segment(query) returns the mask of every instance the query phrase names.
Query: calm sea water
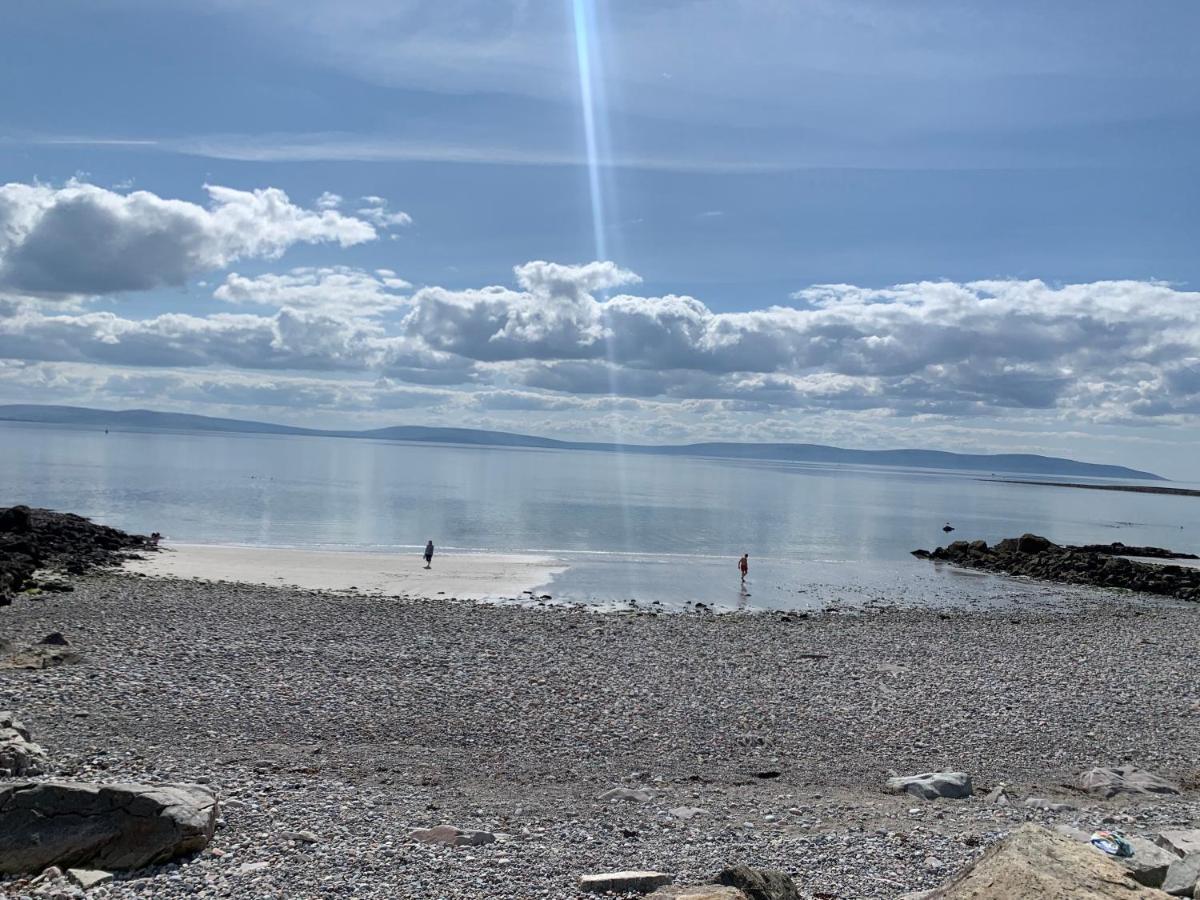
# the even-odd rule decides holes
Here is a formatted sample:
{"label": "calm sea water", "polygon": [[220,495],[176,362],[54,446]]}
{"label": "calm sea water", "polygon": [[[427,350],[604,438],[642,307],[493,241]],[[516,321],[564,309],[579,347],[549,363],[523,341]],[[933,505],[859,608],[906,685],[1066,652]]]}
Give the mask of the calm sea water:
{"label": "calm sea water", "polygon": [[[963,596],[984,601],[1013,583],[940,569],[913,559],[908,551],[947,542],[941,528],[948,520],[957,528],[951,538],[996,540],[1031,530],[1065,543],[1125,541],[1196,552],[1200,545],[1200,499],[993,483],[968,475],[855,467],[652,457],[571,451],[499,449],[308,437],[111,431],[0,423],[0,506],[19,502],[77,512],[132,531],[159,531],[174,541],[409,552],[431,537],[443,551],[466,550],[551,553],[569,562],[570,570],[549,586],[556,596],[605,601],[628,599],[786,607],[833,602],[861,603],[884,597],[930,601]],[[742,552],[751,553],[750,597],[741,595],[733,563]]]}

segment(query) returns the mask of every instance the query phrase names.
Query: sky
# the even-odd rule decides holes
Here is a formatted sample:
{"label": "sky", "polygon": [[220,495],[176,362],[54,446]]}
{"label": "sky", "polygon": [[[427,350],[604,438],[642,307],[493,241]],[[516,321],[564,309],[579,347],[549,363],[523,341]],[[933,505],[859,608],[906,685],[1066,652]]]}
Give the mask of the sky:
{"label": "sky", "polygon": [[337,428],[413,424],[492,428],[557,437],[656,443],[698,440],[803,441],[866,448],[919,447],[976,452],[1036,452],[1123,464],[1191,481],[1200,416],[1200,57],[1194,51],[1200,7],[1189,0],[1014,2],[971,0],[664,0],[656,3],[585,0],[313,0],[51,0],[6,8],[0,74],[8,88],[0,122],[0,401],[179,411]]}

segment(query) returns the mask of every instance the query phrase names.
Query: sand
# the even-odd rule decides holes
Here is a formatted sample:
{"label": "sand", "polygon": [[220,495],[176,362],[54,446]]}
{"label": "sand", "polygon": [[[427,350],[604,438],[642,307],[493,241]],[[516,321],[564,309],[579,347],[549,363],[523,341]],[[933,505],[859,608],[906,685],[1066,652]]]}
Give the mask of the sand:
{"label": "sand", "polygon": [[480,599],[513,597],[546,584],[554,574],[564,571],[566,566],[550,557],[531,555],[453,552],[436,553],[432,568],[427,570],[418,550],[402,554],[375,552],[318,550],[188,544],[169,544],[159,553],[126,563],[129,571],[154,577],[215,580],[309,590],[356,591],[373,594]]}

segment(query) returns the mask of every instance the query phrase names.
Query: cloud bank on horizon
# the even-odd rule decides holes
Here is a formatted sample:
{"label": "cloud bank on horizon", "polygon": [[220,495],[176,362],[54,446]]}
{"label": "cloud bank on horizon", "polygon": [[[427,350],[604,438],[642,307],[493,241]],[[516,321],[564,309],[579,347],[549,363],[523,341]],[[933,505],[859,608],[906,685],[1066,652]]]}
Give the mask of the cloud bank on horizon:
{"label": "cloud bank on horizon", "polygon": [[[411,217],[389,208],[381,197],[345,213],[346,201],[324,195],[310,209],[276,188],[240,191],[210,184],[206,206],[137,191],[126,194],[74,180],[60,187],[14,183],[0,187],[0,391],[6,400],[193,409],[280,419],[361,416],[384,422],[395,409],[419,412],[425,422],[486,425],[542,418],[524,428],[562,434],[604,434],[598,416],[619,415],[624,434],[638,438],[827,436],[871,435],[887,424],[903,430],[969,424],[983,433],[1100,426],[1190,428],[1200,410],[1200,294],[1155,281],[1110,281],[1052,286],[1036,280],[911,283],[879,289],[839,284],[802,287],[779,305],[741,312],[715,312],[695,296],[635,294],[641,278],[614,262],[524,262],[513,267],[513,284],[454,289],[435,285],[413,287],[394,270],[331,265],[243,275],[232,268],[244,260],[277,261],[292,245],[323,243],[342,249],[378,239],[385,227],[408,227]],[[129,315],[122,310],[137,294],[181,285],[204,311]]]}

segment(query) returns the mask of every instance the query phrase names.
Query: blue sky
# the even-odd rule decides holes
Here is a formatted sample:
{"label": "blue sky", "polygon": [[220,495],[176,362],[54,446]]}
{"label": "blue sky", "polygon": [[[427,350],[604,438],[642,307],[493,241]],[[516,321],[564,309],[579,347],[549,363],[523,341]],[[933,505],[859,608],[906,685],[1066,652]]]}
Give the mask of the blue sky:
{"label": "blue sky", "polygon": [[[1193,2],[703,2],[637,3],[549,2],[92,2],[21,3],[8,11],[0,72],[9,86],[0,133],[0,226],[0,401],[157,407],[320,424],[455,423],[573,436],[819,440],[852,445],[1034,450],[1157,467],[1184,476],[1200,406],[1198,317],[1200,66],[1193,48],[1200,10]],[[284,192],[288,208],[249,199],[268,189]],[[219,200],[205,185],[238,191]]]}

